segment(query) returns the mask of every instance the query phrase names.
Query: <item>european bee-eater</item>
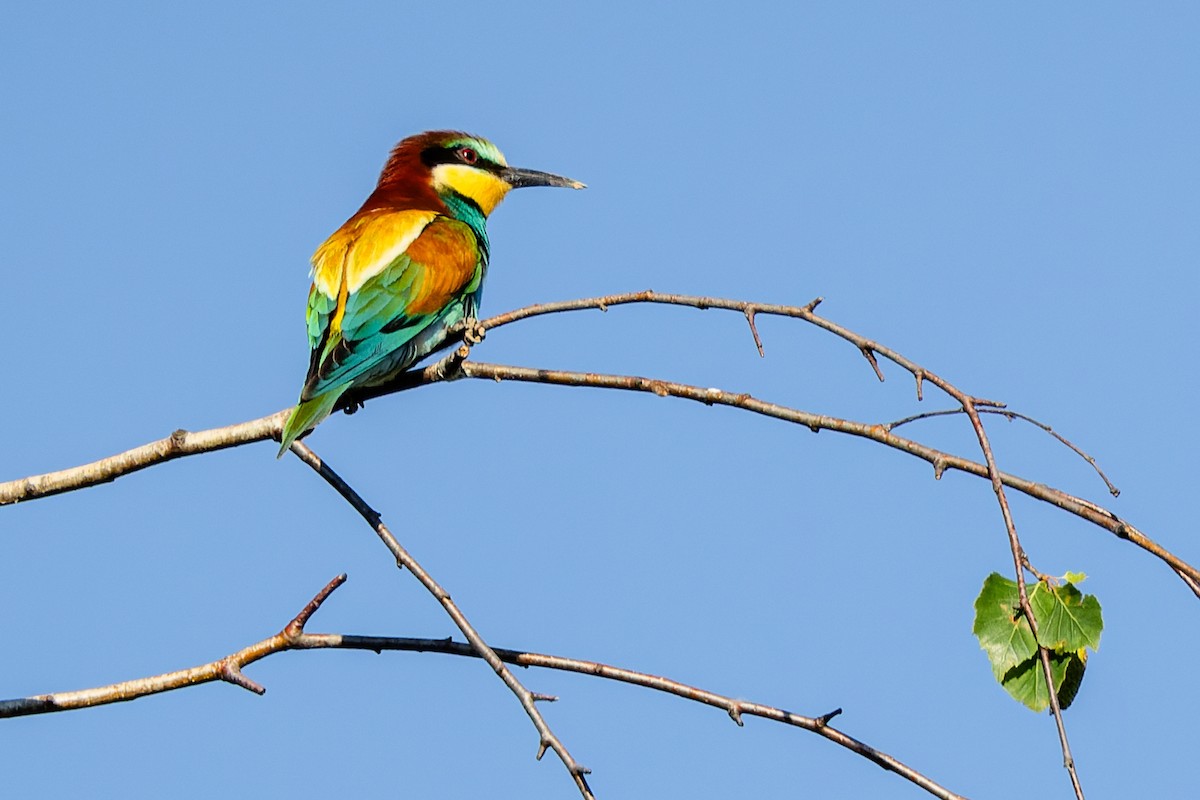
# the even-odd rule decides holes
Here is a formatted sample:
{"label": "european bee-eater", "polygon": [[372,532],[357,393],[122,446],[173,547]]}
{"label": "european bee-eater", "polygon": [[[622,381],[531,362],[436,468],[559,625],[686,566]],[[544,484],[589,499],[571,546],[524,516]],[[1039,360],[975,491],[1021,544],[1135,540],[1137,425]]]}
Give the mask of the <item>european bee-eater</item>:
{"label": "european bee-eater", "polygon": [[308,372],[298,403],[283,429],[280,456],[293,441],[327,417],[347,390],[382,384],[439,347],[453,326],[476,316],[489,259],[486,218],[511,189],[532,186],[584,187],[583,183],[549,173],[509,167],[502,153],[490,141],[460,132],[434,130],[404,139],[393,149],[376,186],[361,208],[319,247],[312,258],[312,281],[307,304],[307,331],[311,351]]}

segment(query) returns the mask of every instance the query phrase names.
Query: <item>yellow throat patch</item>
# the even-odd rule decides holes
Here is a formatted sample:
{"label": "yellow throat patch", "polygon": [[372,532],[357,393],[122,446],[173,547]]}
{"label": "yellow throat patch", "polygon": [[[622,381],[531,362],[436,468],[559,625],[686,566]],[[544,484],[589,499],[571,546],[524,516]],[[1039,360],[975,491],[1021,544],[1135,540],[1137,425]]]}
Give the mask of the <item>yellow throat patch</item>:
{"label": "yellow throat patch", "polygon": [[433,168],[433,178],[435,187],[440,188],[446,187],[470,199],[478,205],[485,216],[489,215],[511,189],[510,185],[492,173],[462,164],[439,164]]}

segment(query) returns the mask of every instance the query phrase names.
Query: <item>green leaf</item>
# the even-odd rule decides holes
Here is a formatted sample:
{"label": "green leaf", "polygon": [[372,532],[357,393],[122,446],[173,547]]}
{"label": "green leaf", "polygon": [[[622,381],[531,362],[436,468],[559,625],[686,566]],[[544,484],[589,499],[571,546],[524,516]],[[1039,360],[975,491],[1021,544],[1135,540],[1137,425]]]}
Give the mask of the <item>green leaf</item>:
{"label": "green leaf", "polygon": [[[1012,697],[1036,712],[1044,711],[1050,705],[1041,659],[1035,656],[1022,662],[1006,673],[1000,680],[1001,684]],[[1086,664],[1086,657],[1078,652],[1052,653],[1050,654],[1051,672],[1061,708],[1067,708],[1075,698],[1081,683]]]}
{"label": "green leaf", "polygon": [[1064,654],[1069,657],[1065,677],[1061,683],[1056,683],[1060,708],[1065,709],[1069,707],[1075,698],[1080,687],[1086,667],[1087,657],[1086,648],[1072,654]]}
{"label": "green leaf", "polygon": [[996,679],[1003,682],[1005,675],[1022,663],[1036,656],[1037,646],[1028,622],[1019,611],[1017,584],[993,572],[985,581],[975,604],[976,614],[973,629],[989,659]]}
{"label": "green leaf", "polygon": [[1038,640],[1045,647],[1058,652],[1080,651],[1087,647],[1098,649],[1103,625],[1100,604],[1094,595],[1082,595],[1078,589],[1070,583],[1055,587],[1039,581],[1028,593],[1030,604],[1038,625]]}
{"label": "green leaf", "polygon": [[1084,581],[1087,577],[1085,573],[1068,571],[1061,579],[1063,582],[1073,584],[1078,584]]}
{"label": "green leaf", "polygon": [[[1015,582],[994,573],[987,578],[975,603],[976,616],[973,629],[988,657],[997,680],[1010,695],[1034,711],[1042,711],[1049,707],[1050,701],[1038,648],[1028,622],[1020,612],[1018,588]],[[1048,651],[1053,686],[1061,708],[1067,708],[1077,695],[1085,672],[1089,648],[1098,650],[1103,624],[1100,605],[1095,595],[1082,595],[1074,584],[1084,579],[1084,574],[1067,572],[1063,586],[1040,581],[1026,590],[1038,629],[1038,640]]]}

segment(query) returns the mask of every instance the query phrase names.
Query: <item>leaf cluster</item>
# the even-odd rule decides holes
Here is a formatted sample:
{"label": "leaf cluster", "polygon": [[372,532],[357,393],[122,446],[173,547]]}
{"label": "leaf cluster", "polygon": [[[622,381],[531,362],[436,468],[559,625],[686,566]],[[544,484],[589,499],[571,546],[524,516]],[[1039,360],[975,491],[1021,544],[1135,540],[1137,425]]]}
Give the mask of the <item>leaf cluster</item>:
{"label": "leaf cluster", "polygon": [[1068,572],[1062,579],[1040,579],[1027,594],[1037,625],[1038,633],[1036,637],[1020,606],[1018,584],[995,572],[988,576],[975,603],[976,614],[973,629],[990,661],[995,678],[1014,698],[1036,712],[1046,710],[1050,702],[1038,652],[1038,644],[1049,651],[1054,687],[1060,706],[1065,709],[1072,703],[1080,687],[1087,664],[1088,649],[1097,650],[1103,625],[1100,603],[1094,595],[1083,595],[1075,585],[1085,578],[1084,574]]}

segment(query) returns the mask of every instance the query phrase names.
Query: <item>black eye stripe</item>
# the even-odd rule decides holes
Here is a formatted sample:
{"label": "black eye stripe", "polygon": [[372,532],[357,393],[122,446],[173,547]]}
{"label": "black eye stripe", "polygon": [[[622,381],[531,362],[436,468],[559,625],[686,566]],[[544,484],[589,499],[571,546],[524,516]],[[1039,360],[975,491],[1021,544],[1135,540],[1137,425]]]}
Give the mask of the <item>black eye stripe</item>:
{"label": "black eye stripe", "polygon": [[422,151],[421,156],[422,163],[431,169],[440,164],[447,164],[464,163],[458,153],[463,149],[468,148],[474,151],[477,157],[475,163],[469,165],[498,174],[503,170],[503,166],[492,161],[477,150],[469,145],[456,144],[451,146],[431,146]]}

